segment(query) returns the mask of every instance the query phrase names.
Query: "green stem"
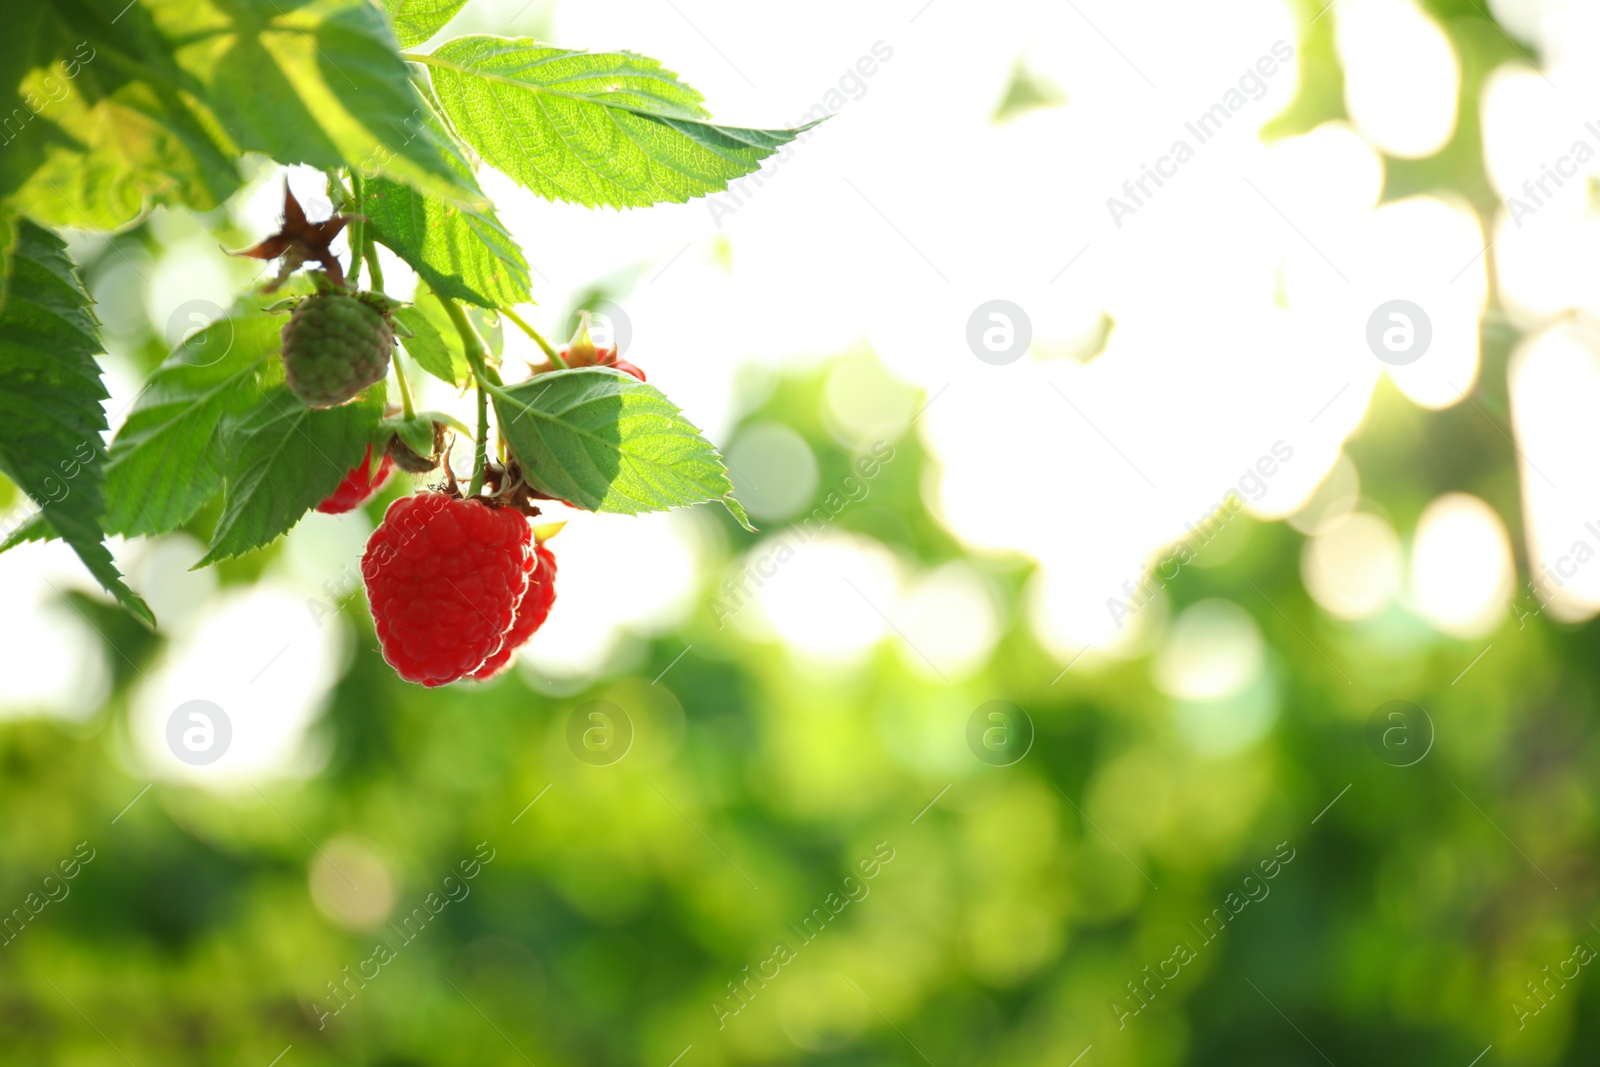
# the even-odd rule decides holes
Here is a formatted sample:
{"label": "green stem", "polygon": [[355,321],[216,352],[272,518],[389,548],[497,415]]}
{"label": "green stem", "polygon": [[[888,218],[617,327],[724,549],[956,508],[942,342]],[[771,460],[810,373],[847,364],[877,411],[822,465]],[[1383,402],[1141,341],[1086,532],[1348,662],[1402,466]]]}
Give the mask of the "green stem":
{"label": "green stem", "polygon": [[378,261],[378,244],[370,233],[366,237],[366,264],[373,274],[373,284],[371,288],[381,294],[384,289],[384,271]]}
{"label": "green stem", "polygon": [[460,306],[454,299],[438,297],[460,336],[467,361],[471,367],[477,384],[478,425],[474,461],[474,470],[467,497],[476,496],[482,487],[487,459],[487,423],[488,389],[501,384],[498,373],[487,365],[485,345]]}
{"label": "green stem", "polygon": [[370,233],[366,237],[366,264],[373,274],[373,284],[372,288],[380,293],[384,290],[384,270],[378,263],[378,244]]}
{"label": "green stem", "polygon": [[486,363],[487,348],[463,310],[456,300],[436,295],[462,340],[465,356],[475,375],[481,385],[498,386],[502,384],[498,373]]}
{"label": "green stem", "polygon": [[473,475],[467,493],[469,499],[478,495],[483,486],[487,461],[487,392],[481,381],[477,389],[478,429],[476,439]]}
{"label": "green stem", "polygon": [[501,308],[500,312],[536,342],[550,360],[558,367],[562,369],[568,369],[568,364],[541,334],[512,310],[508,308]]}
{"label": "green stem", "polygon": [[[351,178],[353,194],[351,202],[354,208],[353,214],[357,216],[348,224],[347,237],[351,253],[351,266],[346,279],[352,288],[356,287],[359,281],[365,244],[364,228],[360,214],[362,207],[364,190],[360,176],[352,172]],[[335,205],[336,213],[340,210],[341,205]],[[340,191],[344,192],[342,182],[339,187]],[[374,270],[374,277],[378,278],[378,272]],[[377,287],[381,290],[381,281]]]}
{"label": "green stem", "polygon": [[[355,199],[349,187],[344,182],[340,168],[325,168],[323,172],[328,181],[330,188],[330,197],[334,213],[342,213],[349,205],[353,204]],[[352,175],[353,180],[360,181],[356,176]]]}
{"label": "green stem", "polygon": [[408,419],[414,418],[415,414],[412,396],[399,353],[395,351],[392,362],[398,381],[404,417]]}
{"label": "green stem", "polygon": [[462,422],[445,412],[431,411],[422,413],[432,421],[446,425],[467,436],[473,436],[473,430]]}

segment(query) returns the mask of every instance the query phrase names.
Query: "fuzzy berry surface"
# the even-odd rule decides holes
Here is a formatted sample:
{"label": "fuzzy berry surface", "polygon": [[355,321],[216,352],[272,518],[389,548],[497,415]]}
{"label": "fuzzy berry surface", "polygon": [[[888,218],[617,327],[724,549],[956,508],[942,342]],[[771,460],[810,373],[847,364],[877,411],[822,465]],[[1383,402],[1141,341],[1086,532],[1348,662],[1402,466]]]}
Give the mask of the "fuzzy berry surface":
{"label": "fuzzy berry surface", "polygon": [[514,622],[499,651],[490,657],[474,674],[475,679],[485,680],[496,676],[508,665],[518,649],[527,642],[546,620],[556,597],[555,586],[556,564],[554,556],[546,545],[536,545],[536,565],[525,592],[517,607]]}
{"label": "fuzzy berry surface", "polygon": [[405,680],[433,688],[471,675],[498,651],[513,624],[535,563],[531,528],[523,516],[510,508],[492,508],[480,502],[457,500],[439,493],[425,493],[396,500],[369,541],[362,562],[362,573],[383,656]]}
{"label": "fuzzy berry surface", "polygon": [[349,512],[362,505],[375,496],[393,474],[395,467],[393,460],[386,453],[376,468],[372,464],[372,449],[369,445],[363,458],[352,468],[334,491],[316,507],[316,511],[327,514],[339,514]]}
{"label": "fuzzy berry surface", "polygon": [[345,403],[386,376],[395,341],[393,328],[385,313],[356,296],[339,293],[325,293],[306,298],[296,308],[281,332],[283,362],[288,386],[309,407],[330,407]]}

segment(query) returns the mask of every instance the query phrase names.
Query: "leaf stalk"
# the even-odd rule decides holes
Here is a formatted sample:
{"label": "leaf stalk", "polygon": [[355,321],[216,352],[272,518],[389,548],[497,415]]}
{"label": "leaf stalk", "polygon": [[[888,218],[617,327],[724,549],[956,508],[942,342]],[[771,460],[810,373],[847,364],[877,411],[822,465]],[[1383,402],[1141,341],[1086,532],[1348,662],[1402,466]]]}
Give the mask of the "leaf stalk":
{"label": "leaf stalk", "polygon": [[473,475],[466,495],[468,499],[477,496],[483,487],[487,462],[487,431],[488,427],[487,412],[488,392],[481,380],[477,388],[477,409],[478,426],[476,438]]}
{"label": "leaf stalk", "polygon": [[404,418],[411,419],[415,414],[412,395],[402,363],[399,352],[395,351],[391,361],[395,371],[401,397]]}
{"label": "leaf stalk", "polygon": [[[353,193],[349,194],[354,216],[347,227],[347,236],[351,257],[351,263],[346,279],[352,289],[358,285],[361,271],[366,238],[364,231],[364,220],[361,216],[364,192],[361,177],[353,172],[351,178]],[[342,199],[346,192],[342,182],[337,181],[339,172],[331,171],[330,177]],[[343,204],[334,204],[334,212],[339,213]],[[375,268],[374,277],[378,276]],[[377,288],[381,289],[381,281]]]}
{"label": "leaf stalk", "polygon": [[368,264],[372,278],[372,284],[370,288],[381,293],[384,289],[384,280],[377,250],[377,244],[370,232],[365,232],[364,237],[364,256]]}
{"label": "leaf stalk", "polygon": [[568,365],[555,348],[534,328],[510,308],[500,308],[500,313],[512,322],[537,343],[551,362],[561,369],[568,369]]}

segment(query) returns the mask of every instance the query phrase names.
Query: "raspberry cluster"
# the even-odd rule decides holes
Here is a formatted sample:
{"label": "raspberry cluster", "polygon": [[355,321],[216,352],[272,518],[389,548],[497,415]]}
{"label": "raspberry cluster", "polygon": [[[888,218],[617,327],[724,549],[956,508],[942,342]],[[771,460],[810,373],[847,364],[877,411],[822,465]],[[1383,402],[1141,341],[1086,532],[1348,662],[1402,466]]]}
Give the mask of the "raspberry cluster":
{"label": "raspberry cluster", "polygon": [[464,500],[433,491],[395,501],[368,542],[361,568],[383,656],[405,680],[434,688],[466,677],[489,678],[506,666],[514,653],[544,621],[554,600],[554,561],[547,548],[535,545],[527,519],[514,508],[497,506],[478,498]]}
{"label": "raspberry cluster", "polygon": [[[473,372],[481,390],[477,464],[467,498],[463,498],[448,460],[448,425],[466,427],[438,411],[416,413],[399,366],[403,415],[391,411],[361,459],[316,508],[326,514],[347,513],[373,500],[398,468],[417,475],[443,469],[447,486],[394,501],[369,540],[360,565],[382,653],[403,679],[432,688],[469,677],[484,681],[506,670],[516,652],[545,623],[554,602],[555,560],[548,547],[536,541],[528,520],[540,513],[536,501],[546,499],[525,480],[515,458],[486,462],[483,380],[498,381],[480,349]],[[371,263],[376,288],[360,290],[354,277],[347,277],[330,243],[359,215],[337,214],[313,224],[285,182],[283,222],[278,232],[235,254],[263,260],[279,259],[279,273],[264,291],[276,290],[299,267],[314,262],[322,268],[310,274],[315,292],[274,304],[294,309],[279,333],[285,385],[310,409],[345,405],[387,377],[396,349],[396,313],[406,305],[383,293],[376,258]],[[617,347],[599,348],[590,337],[588,312],[581,312],[577,332],[559,354],[539,339],[557,361],[529,367],[538,374],[566,367],[610,367],[644,381],[644,372],[620,358]],[[330,191],[344,192],[335,176]]]}

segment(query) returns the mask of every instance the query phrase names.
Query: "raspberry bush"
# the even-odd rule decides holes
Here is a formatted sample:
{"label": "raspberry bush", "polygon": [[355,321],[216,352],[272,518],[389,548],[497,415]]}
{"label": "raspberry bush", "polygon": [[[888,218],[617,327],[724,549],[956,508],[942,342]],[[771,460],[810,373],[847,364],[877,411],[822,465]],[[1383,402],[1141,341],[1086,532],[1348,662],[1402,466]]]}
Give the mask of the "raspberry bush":
{"label": "raspberry bush", "polygon": [[[427,686],[497,675],[547,618],[555,597],[555,557],[532,533],[542,501],[630,514],[717,501],[748,529],[720,453],[621,352],[593,344],[585,323],[566,346],[551,345],[533,324],[531,268],[479,185],[479,168],[492,166],[538,196],[592,207],[638,208],[722,191],[805,130],[735,128],[712,123],[699,94],[654,60],[630,52],[586,53],[526,39],[470,34],[425,49],[465,1],[329,0],[286,8],[269,0],[138,0],[27,6],[0,57],[5,112],[44,114],[63,136],[19,139],[0,156],[0,470],[39,506],[28,520],[0,532],[0,552],[26,540],[63,538],[122,607],[153,628],[158,620],[117,571],[104,538],[150,536],[211,521],[206,565],[244,555],[277,540],[311,511],[347,512],[401,486],[360,563],[383,654],[403,677]],[[244,154],[320,170],[333,212],[312,220],[285,183],[281,226],[234,253],[273,265],[264,284],[240,293],[227,313],[177,345],[146,381],[108,446],[98,321],[58,227],[108,232],[132,227],[157,205],[212,213],[244,185]],[[476,425],[415,407],[407,372],[431,374],[475,397]],[[416,295],[407,303],[385,294],[379,246],[417,272]],[[262,47],[232,48],[219,64],[195,35],[252,25]],[[539,364],[506,366],[499,357],[502,328],[523,330],[545,355]],[[42,102],[35,83],[47,76],[70,79],[73,92]],[[452,467],[449,446],[458,436],[471,444],[472,463]]]}

